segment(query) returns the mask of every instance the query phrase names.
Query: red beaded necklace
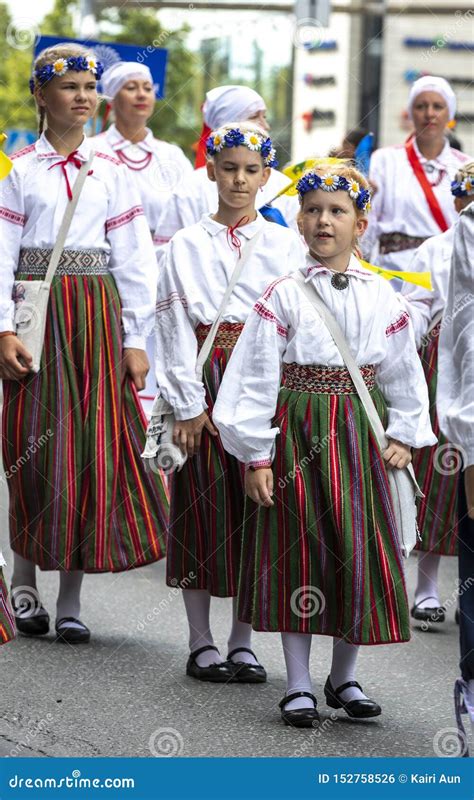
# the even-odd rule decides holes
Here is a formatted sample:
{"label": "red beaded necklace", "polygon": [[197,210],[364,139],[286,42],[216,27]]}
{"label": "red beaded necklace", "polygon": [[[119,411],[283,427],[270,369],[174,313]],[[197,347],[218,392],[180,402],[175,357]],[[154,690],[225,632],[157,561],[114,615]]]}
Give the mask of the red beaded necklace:
{"label": "red beaded necklace", "polygon": [[153,152],[147,152],[143,158],[138,160],[133,159],[128,156],[121,150],[117,150],[116,153],[119,159],[130,169],[134,171],[140,171],[146,168],[149,164],[153,156]]}

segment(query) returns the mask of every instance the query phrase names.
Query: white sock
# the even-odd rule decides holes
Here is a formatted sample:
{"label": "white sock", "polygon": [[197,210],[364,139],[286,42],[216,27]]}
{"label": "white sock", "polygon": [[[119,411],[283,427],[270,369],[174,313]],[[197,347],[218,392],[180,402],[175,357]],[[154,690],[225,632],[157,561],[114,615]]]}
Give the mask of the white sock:
{"label": "white sock", "polygon": [[[228,642],[228,653],[240,647],[251,648],[251,642],[252,628],[250,624],[244,623],[238,620],[237,612],[238,610],[238,599],[233,597],[233,608],[232,627]],[[248,664],[257,665],[258,661],[251,655],[245,652],[239,651],[231,659],[232,662],[243,662]]]}
{"label": "white sock", "polygon": [[[336,690],[346,682],[356,680],[355,675],[355,670],[359,647],[358,645],[351,644],[342,639],[333,636],[333,652],[330,679],[333,689]],[[341,692],[339,697],[342,701],[347,702],[354,700],[367,699],[366,695],[356,687],[350,687]]]}
{"label": "white sock", "polygon": [[[56,616],[57,620],[67,617],[80,618],[80,595],[82,582],[84,575],[84,571],[61,571],[59,574],[59,591],[57,601],[57,609]],[[75,623],[67,622],[68,627],[80,629],[83,627]]]}
{"label": "white sock", "polygon": [[[282,633],[281,635],[287,673],[287,689],[286,694],[289,695],[297,691],[303,691],[312,692],[312,687],[309,666],[310,653],[312,640],[312,634],[290,633]],[[292,710],[304,708],[313,708],[314,704],[310,698],[303,697],[290,701],[284,706],[285,710]]]}
{"label": "white sock", "polygon": [[[214,641],[210,629],[210,604],[211,598],[210,593],[206,590],[188,590],[184,589],[182,592],[189,626],[189,643],[190,651],[193,652],[207,645],[214,645]],[[196,662],[199,667],[206,667],[218,663],[222,663],[224,660],[220,654],[215,650],[210,650],[201,654],[196,658]]]}
{"label": "white sock", "polygon": [[440,555],[428,552],[419,552],[418,559],[417,586],[415,593],[415,603],[420,608],[433,608],[441,605],[439,597],[438,586],[438,571],[440,560]]}
{"label": "white sock", "polygon": [[18,617],[29,618],[36,615],[41,609],[41,603],[36,584],[36,565],[31,561],[24,558],[17,553],[13,553],[12,597],[15,605],[15,612]]}

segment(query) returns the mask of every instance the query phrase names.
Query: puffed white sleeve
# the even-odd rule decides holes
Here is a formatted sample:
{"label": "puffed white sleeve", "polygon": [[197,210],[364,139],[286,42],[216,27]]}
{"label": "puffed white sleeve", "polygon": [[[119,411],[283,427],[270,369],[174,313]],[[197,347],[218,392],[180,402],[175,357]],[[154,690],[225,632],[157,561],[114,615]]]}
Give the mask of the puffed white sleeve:
{"label": "puffed white sleeve", "polygon": [[[188,306],[186,294],[180,278],[177,266],[180,261],[180,247],[174,238],[169,244],[164,261],[161,265],[158,283],[158,292],[155,321],[155,370],[160,393],[173,409],[177,420],[193,419],[206,409],[204,384],[196,378],[196,361],[198,353],[198,346],[193,323],[188,313]],[[184,251],[184,261],[188,260]]]}
{"label": "puffed white sleeve", "polygon": [[0,184],[0,331],[14,331],[14,304],[12,300],[12,295],[15,273],[17,269],[23,231],[26,220],[23,195],[22,181],[14,165],[10,173]]}
{"label": "puffed white sleeve", "polygon": [[109,269],[115,279],[122,306],[123,347],[145,349],[147,336],[153,331],[157,278],[157,264],[151,236],[135,181],[128,174],[127,167],[121,165],[116,167],[115,180],[110,196],[106,225],[106,236],[111,248]]}
{"label": "puffed white sleeve", "polygon": [[387,403],[388,415],[387,437],[396,440],[416,449],[436,444],[437,439],[432,430],[429,413],[429,401],[427,385],[419,356],[416,349],[414,334],[409,316],[400,299],[388,286],[393,297],[387,297],[386,301],[389,308],[389,321],[385,333],[385,356],[376,369],[376,380]]}
{"label": "puffed white sleeve", "polygon": [[371,204],[371,208],[368,217],[368,227],[360,242],[360,246],[365,258],[370,261],[375,250],[379,235],[379,219],[381,218],[383,210],[383,198],[385,189],[384,180],[383,153],[377,149],[373,154],[370,161],[369,180],[374,186]]}
{"label": "puffed white sleeve", "polygon": [[463,469],[474,463],[474,271],[472,254],[474,249],[474,201],[462,212],[455,232],[447,301],[444,319],[441,328],[439,347],[439,361],[437,395],[437,407],[441,429],[452,443],[461,448],[463,456]]}
{"label": "puffed white sleeve", "polygon": [[274,455],[276,437],[280,430],[271,424],[275,414],[280,385],[281,365],[287,342],[287,329],[277,316],[271,299],[264,300],[268,290],[255,305],[246,322],[225,372],[212,417],[220,433],[224,448],[247,466],[271,466]]}
{"label": "puffed white sleeve", "polygon": [[[436,311],[442,309],[443,303],[436,290],[430,291],[419,286],[403,281],[401,291],[404,302],[412,323],[417,347],[421,346],[423,337],[427,334],[431,319],[435,315]],[[408,268],[408,272],[431,272],[432,266],[430,254],[431,250],[428,240],[416,250]]]}

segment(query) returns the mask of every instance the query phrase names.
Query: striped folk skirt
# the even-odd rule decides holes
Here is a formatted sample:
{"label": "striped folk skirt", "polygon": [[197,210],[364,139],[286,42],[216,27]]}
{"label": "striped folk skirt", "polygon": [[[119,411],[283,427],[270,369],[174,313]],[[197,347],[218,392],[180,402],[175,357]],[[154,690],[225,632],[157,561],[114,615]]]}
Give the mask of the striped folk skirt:
{"label": "striped folk skirt", "polygon": [[[259,631],[280,631],[328,635],[342,638],[351,643],[369,645],[407,641],[410,637],[409,616],[401,553],[392,506],[388,479],[382,456],[348,372],[344,368],[302,367],[296,364],[285,366],[274,424],[280,428],[273,467],[274,477],[274,507],[261,509],[247,499],[243,538],[242,565],[239,588],[239,618]],[[386,414],[384,399],[375,384],[373,367],[363,367],[364,378],[384,422]]]}
{"label": "striped folk skirt", "polygon": [[413,465],[421,490],[426,497],[419,499],[418,524],[422,539],[416,546],[416,550],[443,555],[457,555],[457,495],[461,464],[461,457],[459,451],[451,445],[440,431],[436,408],[436,398],[439,328],[435,328],[429,337],[427,344],[419,351],[428,387],[430,406],[430,416],[433,431],[438,438],[438,445],[414,451],[413,458]]}
{"label": "striped folk skirt", "polygon": [[[183,588],[208,590],[212,596],[229,597],[237,594],[241,546],[241,534],[244,507],[243,466],[224,450],[220,438],[211,436],[207,430],[203,430],[200,448],[195,456],[187,460],[182,470],[173,474],[171,485],[171,500],[170,523],[167,550],[167,583],[171,586],[179,585]],[[235,344],[242,329],[242,324],[221,323],[210,355],[205,365],[203,377],[209,414],[211,415],[221,380]],[[196,331],[199,347],[201,347],[210,326],[199,325]]]}
{"label": "striped folk skirt", "polygon": [[[87,572],[119,572],[163,559],[168,518],[168,496],[162,477],[146,472],[140,454],[144,448],[146,421],[132,380],[121,375],[122,344],[120,300],[113,276],[96,264],[91,266],[80,257],[71,264],[70,250],[66,275],[59,266],[51,291],[41,369],[23,380],[4,382],[3,457],[10,498],[10,532],[12,549],[45,570],[83,570]],[[38,278],[38,270],[18,275],[16,279]]]}
{"label": "striped folk skirt", "polygon": [[8,598],[8,593],[1,565],[0,568],[0,645],[5,644],[10,641],[15,637],[15,629],[13,613]]}

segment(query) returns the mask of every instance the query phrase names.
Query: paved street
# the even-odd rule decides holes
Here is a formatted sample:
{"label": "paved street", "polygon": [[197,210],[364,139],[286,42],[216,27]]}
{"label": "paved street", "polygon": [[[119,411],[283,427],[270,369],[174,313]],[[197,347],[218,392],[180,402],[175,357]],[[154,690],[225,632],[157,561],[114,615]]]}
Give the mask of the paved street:
{"label": "paved street", "polygon": [[[341,712],[333,712],[324,704],[323,687],[330,663],[331,639],[315,636],[312,657],[312,673],[323,724],[317,731],[289,730],[280,723],[277,705],[285,690],[283,659],[278,635],[255,634],[254,647],[269,673],[268,684],[259,686],[217,685],[200,683],[184,675],[187,654],[185,617],[179,592],[165,587],[163,563],[127,574],[85,577],[83,596],[83,620],[91,627],[93,636],[90,646],[73,647],[56,644],[52,635],[40,640],[21,639],[1,649],[0,755],[23,756],[147,756],[172,752],[184,756],[437,756],[435,739],[448,748],[453,721],[452,686],[457,673],[458,629],[454,622],[455,559],[445,559],[442,564],[441,597],[450,604],[447,622],[431,633],[414,630],[410,644],[362,649],[357,677],[368,693],[383,706],[383,715],[376,721],[353,723]],[[230,601],[213,601],[213,623],[218,645],[224,653],[229,624]],[[44,602],[53,617],[57,579],[55,573],[40,574],[39,586]],[[8,560],[9,553],[5,511],[6,494],[3,481],[0,543]],[[412,597],[416,561],[412,557],[408,566],[408,581]]]}

